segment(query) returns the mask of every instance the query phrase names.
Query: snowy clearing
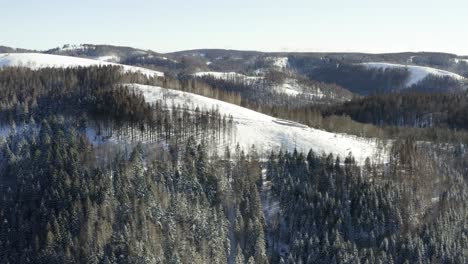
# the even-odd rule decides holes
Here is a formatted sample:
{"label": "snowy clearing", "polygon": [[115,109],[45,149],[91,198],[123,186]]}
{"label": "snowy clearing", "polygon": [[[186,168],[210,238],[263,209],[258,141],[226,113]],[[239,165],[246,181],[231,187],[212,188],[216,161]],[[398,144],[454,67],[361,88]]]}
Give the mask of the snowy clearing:
{"label": "snowy clearing", "polygon": [[228,80],[234,80],[238,79],[247,80],[257,80],[262,79],[262,77],[250,76],[234,72],[198,72],[193,74],[193,76],[200,77],[209,76],[217,79]]}
{"label": "snowy clearing", "polygon": [[36,53],[0,53],[0,67],[27,67],[32,69],[49,68],[61,68],[78,67],[101,66],[109,65],[120,66],[123,68],[124,72],[141,73],[149,77],[163,77],[164,73],[143,68],[102,61],[90,59],[67,56]]}
{"label": "snowy clearing", "polygon": [[278,85],[274,85],[273,88],[276,92],[285,94],[290,96],[294,96],[303,95],[310,98],[315,99],[319,99],[324,97],[324,95],[320,88],[316,88],[316,92],[312,93],[309,87],[299,84],[297,80],[292,78],[286,78],[282,83]]}
{"label": "snowy clearing", "polygon": [[118,62],[120,61],[120,57],[116,55],[104,55],[106,56],[102,56],[94,58],[95,59],[100,61],[111,62]]}
{"label": "snowy clearing", "polygon": [[[291,96],[295,96],[304,95],[311,98],[318,99],[322,98],[325,96],[319,88],[316,89],[316,93],[308,92],[308,87],[303,85],[299,84],[297,80],[293,78],[285,78],[283,82],[279,84],[273,84],[272,89],[278,93],[285,94]],[[255,81],[264,79],[263,77],[257,76],[249,76],[242,74],[234,72],[199,72],[192,75],[199,77],[209,76],[215,78],[229,81],[233,81],[237,80],[244,81],[247,83],[250,83]]]}
{"label": "snowy clearing", "polygon": [[359,64],[369,68],[392,69],[399,68],[404,68],[409,69],[410,75],[405,86],[409,87],[420,82],[430,75],[433,75],[441,77],[447,76],[460,81],[465,79],[464,77],[454,73],[447,71],[429,67],[409,65],[396,64],[386,63],[368,62]]}
{"label": "snowy clearing", "polygon": [[71,51],[82,50],[91,49],[95,49],[95,47],[94,46],[82,45],[84,44],[76,45],[67,44],[60,48],[57,48],[61,51]]}
{"label": "snowy clearing", "polygon": [[463,59],[455,58],[454,60],[456,64],[457,62],[457,64],[462,62],[467,63],[468,63],[468,59]]}
{"label": "snowy clearing", "polygon": [[274,57],[270,59],[273,61],[273,66],[277,67],[281,69],[287,68],[289,62],[287,57]]}
{"label": "snowy clearing", "polygon": [[332,133],[321,130],[315,129],[290,121],[279,119],[244,108],[236,105],[190,93],[158,87],[135,84],[128,84],[129,89],[134,89],[141,92],[149,104],[164,99],[170,105],[174,104],[189,107],[193,109],[197,106],[206,110],[216,108],[223,114],[228,116],[232,115],[236,125],[235,138],[230,145],[233,147],[238,143],[243,149],[249,149],[253,144],[261,152],[282,148],[292,151],[296,148],[300,151],[305,152],[311,149],[318,153],[331,153],[345,157],[351,152],[358,163],[362,164],[368,156],[374,160],[378,157],[380,162],[386,155],[386,151],[380,149],[375,139],[368,139],[350,135]]}

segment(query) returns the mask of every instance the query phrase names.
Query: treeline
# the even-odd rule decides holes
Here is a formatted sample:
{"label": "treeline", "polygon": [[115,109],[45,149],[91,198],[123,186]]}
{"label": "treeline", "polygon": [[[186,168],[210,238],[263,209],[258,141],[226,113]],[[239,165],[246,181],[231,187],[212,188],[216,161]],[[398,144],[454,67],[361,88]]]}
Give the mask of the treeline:
{"label": "treeline", "polygon": [[351,117],[346,113],[338,112],[334,112],[335,108],[340,108],[340,105],[334,105],[330,106],[322,105],[290,106],[262,106],[250,105],[246,107],[259,112],[279,118],[294,121],[314,128],[323,129],[330,132],[339,133],[343,133],[365,137],[372,137],[382,139],[400,139],[411,138],[423,141],[442,142],[450,142],[454,143],[463,142],[468,142],[468,132],[464,130],[444,127],[418,127],[400,126],[385,124],[374,124],[365,122],[361,122]]}
{"label": "treeline", "polygon": [[[100,67],[53,69],[32,70],[25,68],[7,68],[0,70],[0,111],[0,122],[5,124],[13,121],[20,122],[33,118],[39,120],[52,114],[63,114],[76,116],[102,111],[98,108],[109,96],[126,100],[126,102],[116,101],[110,106],[109,112],[118,112],[111,107],[122,108],[120,104],[136,108],[143,107],[142,97],[128,92],[115,90],[115,85],[125,81],[119,67],[104,66]],[[121,118],[139,118],[137,114],[129,117],[128,113],[132,111],[139,113],[144,110],[128,109]]]}
{"label": "treeline", "polygon": [[404,69],[391,69],[369,68],[362,65],[343,63],[339,61],[332,60],[317,67],[308,68],[304,68],[302,73],[311,79],[328,83],[335,83],[349,90],[354,93],[361,95],[369,95],[383,93],[403,89],[409,76],[408,70]]}
{"label": "treeline", "polygon": [[159,86],[170,89],[179,90],[186,92],[193,93],[207,97],[219,100],[238,105],[241,105],[243,99],[239,89],[224,89],[220,87],[215,86],[210,83],[203,80],[199,78],[192,78],[188,76],[182,76],[179,78],[167,77],[163,79],[159,79],[152,83],[154,85]]}
{"label": "treeline", "polygon": [[170,142],[164,146],[138,144],[130,149],[123,145],[108,151],[99,151],[108,145],[93,146],[84,133],[60,117],[53,117],[42,121],[39,128],[28,127],[26,133],[13,133],[0,143],[0,237],[0,257],[3,263],[280,263],[465,263],[468,259],[468,198],[466,173],[467,155],[464,146],[450,147],[417,144],[413,141],[395,142],[387,165],[374,164],[369,160],[360,168],[351,156],[340,158],[328,154],[318,155],[311,151],[306,155],[298,152],[272,152],[268,159],[261,159],[254,149],[246,155],[239,147],[232,151],[228,149],[221,155],[211,152],[205,143],[197,144],[193,136],[182,142]]}
{"label": "treeline", "polygon": [[395,93],[384,95],[377,95],[357,99],[338,105],[331,106],[325,111],[325,115],[346,115],[359,122],[368,123],[379,125],[404,126],[421,127],[434,127],[458,129],[468,129],[468,118],[466,114],[468,111],[468,92],[454,93],[439,93],[431,94],[412,92],[410,93]]}
{"label": "treeline", "polygon": [[[26,127],[52,115],[63,115],[66,122],[76,125],[83,131],[87,131],[89,135],[96,134],[93,140],[102,141],[110,138],[135,140],[152,142],[167,141],[184,141],[191,137],[218,145],[227,140],[234,127],[232,117],[221,115],[217,109],[186,109],[182,106],[171,105],[162,98],[152,105],[147,104],[143,96],[138,92],[122,85],[122,83],[155,83],[158,78],[148,78],[139,74],[122,74],[120,67],[100,67],[77,68],[63,69],[45,69],[34,71],[23,68],[7,68],[0,71],[0,125],[10,129]],[[181,87],[190,89],[190,85]]]}
{"label": "treeline", "polygon": [[[228,141],[235,127],[232,116],[226,116],[221,114],[218,109],[200,109],[198,106],[193,109],[189,109],[182,105],[173,105],[163,98],[152,104],[147,104],[141,94],[137,91],[126,87],[116,86],[111,92],[105,95],[98,101],[96,106],[91,114],[92,118],[86,116],[79,118],[79,124],[83,129],[89,127],[97,129],[98,136],[109,138],[113,137],[117,139],[148,142],[185,141],[190,137],[194,137],[199,140],[209,142],[215,145]],[[137,96],[138,100],[138,105],[132,105],[135,101],[129,100],[125,100],[133,96]]]}
{"label": "treeline", "polygon": [[421,81],[413,85],[408,88],[403,92],[411,92],[434,93],[454,93],[464,91],[466,84],[459,80],[453,78],[449,76],[441,76],[429,75]]}
{"label": "treeline", "polygon": [[285,81],[289,81],[293,80],[283,73],[271,71],[262,79],[253,80],[241,77],[225,80],[208,76],[200,78],[211,86],[221,90],[238,93],[241,97],[241,105],[245,107],[252,108],[270,107],[277,105],[286,106],[316,104],[330,104],[342,102],[353,97],[352,93],[345,89],[335,84],[331,84],[295,77],[294,81],[297,83],[298,88],[303,89],[298,91],[299,95],[289,95],[281,90]]}
{"label": "treeline", "polygon": [[226,263],[228,259],[236,263],[267,263],[260,199],[257,183],[261,178],[260,162],[257,154],[246,155],[239,149],[232,153],[226,150],[226,159],[209,156],[205,144],[197,145],[193,137],[182,143],[171,143],[164,147],[145,146],[140,144],[130,151],[123,147],[113,152],[107,152],[109,162],[104,164],[85,135],[63,122],[63,118],[55,117],[43,121],[39,129],[33,129],[27,133],[12,134],[1,143],[0,168],[0,188],[3,194],[0,199],[0,258],[2,263]]}
{"label": "treeline", "polygon": [[[298,71],[310,79],[332,84],[337,84],[347,89],[356,94],[367,96],[407,90],[425,92],[431,93],[436,92],[458,92],[463,90],[463,82],[447,76],[438,76],[432,75],[419,82],[407,88],[407,83],[410,76],[408,69],[402,68],[373,68],[362,65],[356,63],[362,62],[362,58],[353,63],[352,60],[332,58],[326,58],[319,60],[317,58],[297,57],[292,57],[290,61],[291,65]],[[420,56],[415,56],[415,60],[419,60]],[[440,66],[435,61],[432,65]],[[459,63],[456,65],[462,67],[462,64]],[[443,58],[449,59],[453,62],[453,58]],[[420,63],[424,65],[422,61]]]}

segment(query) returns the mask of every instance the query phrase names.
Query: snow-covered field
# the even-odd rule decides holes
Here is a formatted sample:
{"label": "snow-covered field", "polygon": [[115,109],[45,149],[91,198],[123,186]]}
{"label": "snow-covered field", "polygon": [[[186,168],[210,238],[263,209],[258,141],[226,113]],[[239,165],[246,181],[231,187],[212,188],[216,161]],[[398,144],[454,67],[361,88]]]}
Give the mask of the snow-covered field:
{"label": "snow-covered field", "polygon": [[197,106],[203,109],[209,109],[216,108],[224,115],[232,115],[236,124],[235,139],[231,142],[233,148],[237,143],[245,149],[249,149],[253,144],[261,152],[267,151],[273,149],[285,148],[291,151],[296,148],[300,151],[306,152],[311,149],[318,153],[332,153],[345,157],[351,152],[359,163],[363,163],[366,157],[375,158],[379,156],[384,159],[386,151],[381,150],[375,140],[362,138],[344,134],[337,134],[311,128],[304,125],[286,120],[279,119],[244,108],[236,105],[190,93],[158,87],[135,84],[129,84],[128,87],[141,92],[148,103],[153,103],[164,98],[169,105],[175,104],[192,108]]}
{"label": "snow-covered field", "polygon": [[456,80],[464,80],[464,77],[454,73],[447,71],[433,68],[429,67],[410,65],[394,64],[390,63],[370,62],[368,63],[362,63],[360,64],[366,67],[371,68],[391,69],[400,68],[404,69],[405,68],[409,70],[410,75],[405,86],[409,87],[420,82],[430,75],[433,75],[442,77],[447,76],[452,78]]}
{"label": "snow-covered field", "polygon": [[54,68],[85,67],[110,65],[121,66],[125,72],[139,72],[149,77],[164,76],[164,73],[143,68],[125,65],[103,61],[69,56],[53,55],[49,54],[35,53],[0,53],[0,67],[9,67],[20,66],[34,69],[47,68],[49,67]]}

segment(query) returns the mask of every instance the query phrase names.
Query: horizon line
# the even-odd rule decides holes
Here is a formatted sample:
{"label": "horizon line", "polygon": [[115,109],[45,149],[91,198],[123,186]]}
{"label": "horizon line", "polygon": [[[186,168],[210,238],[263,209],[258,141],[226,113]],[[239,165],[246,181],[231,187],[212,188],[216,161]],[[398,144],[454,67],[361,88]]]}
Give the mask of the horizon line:
{"label": "horizon line", "polygon": [[37,52],[44,52],[58,48],[62,48],[67,45],[74,46],[86,45],[103,46],[107,46],[125,48],[130,48],[138,50],[149,51],[161,54],[169,54],[194,51],[207,50],[232,51],[245,52],[268,53],[279,53],[277,54],[286,53],[305,53],[318,54],[322,53],[331,54],[359,54],[378,55],[393,54],[416,53],[434,53],[451,55],[455,55],[459,57],[467,57],[468,55],[445,51],[416,50],[383,51],[383,52],[357,50],[327,51],[318,49],[316,50],[292,50],[272,51],[256,49],[228,48],[211,47],[209,48],[192,48],[176,50],[175,51],[163,52],[156,51],[155,49],[141,48],[134,46],[127,45],[109,44],[82,43],[78,44],[65,43],[61,45],[54,47],[46,49],[33,49],[20,47],[16,47],[5,45],[0,44],[1,46],[18,50],[18,49],[22,49]]}

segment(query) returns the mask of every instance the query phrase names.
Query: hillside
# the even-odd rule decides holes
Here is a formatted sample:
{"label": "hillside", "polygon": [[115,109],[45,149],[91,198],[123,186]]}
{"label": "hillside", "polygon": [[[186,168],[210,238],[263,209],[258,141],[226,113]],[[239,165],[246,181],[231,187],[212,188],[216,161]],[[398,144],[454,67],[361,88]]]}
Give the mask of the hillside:
{"label": "hillside", "polygon": [[361,63],[366,67],[371,68],[384,69],[382,70],[389,69],[404,69],[409,71],[409,76],[405,83],[406,87],[410,87],[419,83],[429,76],[442,77],[447,77],[459,81],[464,81],[465,77],[459,75],[451,72],[434,68],[428,67],[419,66],[411,65],[393,64],[389,63],[381,63],[369,62],[367,63]]}
{"label": "hillside", "polygon": [[[39,53],[70,56],[141,67],[165,73],[172,76],[193,74],[206,76],[205,72],[218,73],[228,73],[249,76],[262,76],[270,74],[286,74],[290,78],[298,80],[305,79],[315,82],[323,82],[333,85],[337,85],[353,94],[364,95],[384,93],[399,91],[412,86],[419,91],[428,92],[449,92],[463,90],[466,85],[465,81],[468,76],[468,64],[465,57],[446,53],[416,52],[378,54],[352,53],[277,52],[268,52],[214,49],[206,49],[182,51],[163,54],[154,51],[135,48],[107,45],[80,44],[82,45],[68,45],[44,51],[36,51]],[[313,99],[308,101],[315,103],[326,103],[350,100],[349,96],[342,92],[337,92],[322,85],[319,89],[323,91],[324,97],[318,97],[316,88],[312,89]],[[276,85],[269,85],[271,91],[276,91],[291,95],[300,94],[301,88],[283,89],[278,87],[285,86],[280,83]],[[26,50],[2,47],[4,53],[30,52]],[[409,69],[410,77],[404,74],[405,69]],[[364,65],[361,69],[353,65]],[[389,70],[377,72],[384,69]]]}
{"label": "hillside", "polygon": [[80,67],[101,66],[105,66],[109,65],[122,67],[123,71],[126,72],[141,73],[149,77],[164,76],[164,73],[143,68],[119,64],[97,60],[87,59],[68,56],[55,55],[36,53],[4,53],[0,55],[0,67],[25,67],[34,69],[47,68],[57,68]]}
{"label": "hillside", "polygon": [[[468,214],[466,175],[467,153],[464,137],[455,137],[455,141],[446,141],[439,136],[451,130],[424,129],[425,137],[420,130],[401,128],[406,133],[394,134],[395,128],[366,125],[342,116],[324,117],[309,103],[298,109],[293,97],[281,93],[284,105],[275,104],[271,94],[250,90],[257,100],[255,105],[234,89],[253,89],[240,83],[212,78],[188,78],[184,75],[150,79],[146,74],[123,74],[122,66],[91,60],[95,66],[79,67],[84,61],[71,57],[50,61],[58,55],[33,55],[41,64],[37,67],[20,55],[21,61],[28,61],[27,68],[7,66],[16,64],[9,61],[0,71],[0,191],[4,194],[0,199],[0,250],[3,263],[259,263],[409,263],[443,259],[450,263],[464,263],[468,256],[466,229]],[[409,106],[414,102],[382,97],[384,109],[392,109],[398,100]],[[325,125],[328,132],[285,120],[289,118],[321,127]],[[264,75],[273,82],[295,85],[290,79]],[[361,137],[335,133],[344,128]],[[281,120],[244,107],[285,117]],[[324,85],[296,78],[299,84]],[[456,96],[460,108],[466,100]],[[197,94],[224,99],[232,104]],[[387,131],[391,137],[387,140],[382,137]],[[450,103],[440,106],[443,112]],[[420,103],[432,102],[430,97]]]}
{"label": "hillside", "polygon": [[133,84],[128,86],[141,92],[145,98],[146,102],[153,103],[163,99],[170,104],[183,106],[193,111],[197,106],[203,110],[218,109],[221,115],[232,116],[235,124],[234,140],[229,142],[229,146],[234,149],[238,143],[244,149],[248,149],[254,145],[261,153],[265,153],[271,150],[278,150],[282,148],[291,151],[295,149],[302,152],[312,149],[317,153],[332,153],[340,156],[344,158],[351,154],[355,157],[358,162],[362,164],[368,156],[373,160],[384,159],[386,155],[384,150],[379,148],[375,140],[371,139],[367,139],[341,134],[336,134],[311,128],[304,125],[286,120],[279,119],[266,115],[235,105],[205,97],[180,91],[165,89],[160,87],[140,85]]}
{"label": "hillside", "polygon": [[225,1],[84,1],[2,1],[0,55],[0,264],[468,264],[468,37],[468,1],[365,1],[251,1],[247,0]]}

